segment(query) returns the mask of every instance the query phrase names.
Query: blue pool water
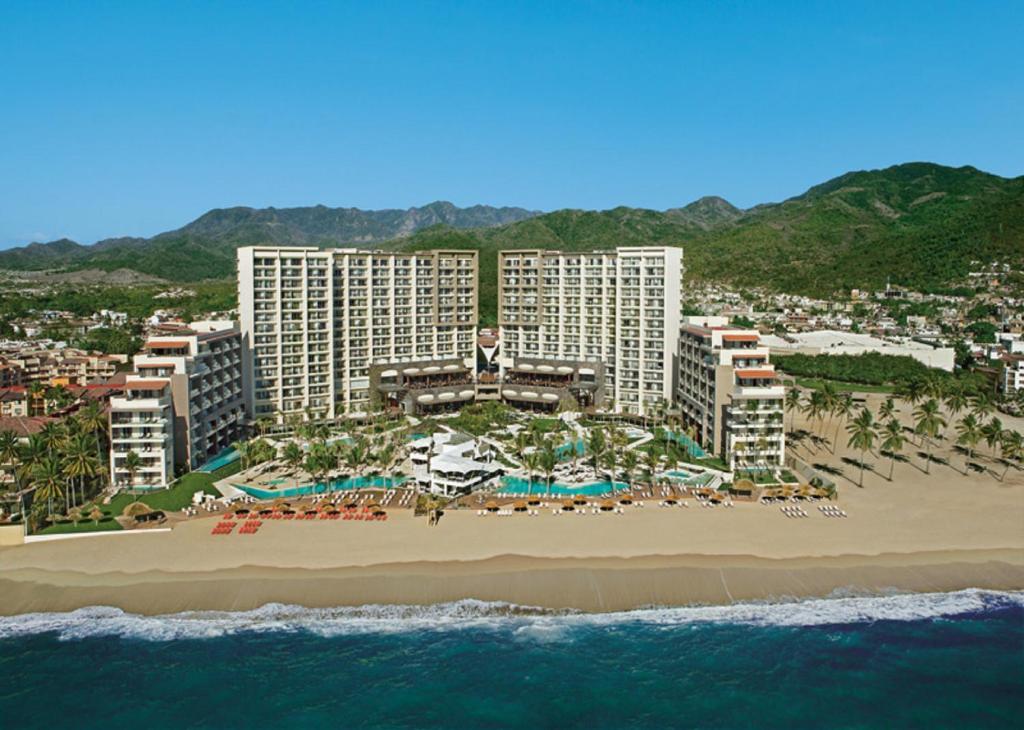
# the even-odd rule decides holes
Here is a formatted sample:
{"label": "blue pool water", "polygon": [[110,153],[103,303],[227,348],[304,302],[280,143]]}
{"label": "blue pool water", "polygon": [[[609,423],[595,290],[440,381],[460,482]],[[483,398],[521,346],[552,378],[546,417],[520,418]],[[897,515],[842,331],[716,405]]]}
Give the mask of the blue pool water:
{"label": "blue pool water", "polygon": [[[625,483],[605,481],[575,486],[556,483],[551,484],[550,495],[572,495],[581,494],[587,496],[598,496],[612,491],[616,489],[623,489],[627,487]],[[522,494],[547,494],[548,490],[543,480],[534,480],[531,490],[530,482],[525,478],[510,476],[504,476],[501,480],[501,491]]]}
{"label": "blue pool water", "polygon": [[1019,727],[1024,713],[1024,596],[964,590],[958,593],[803,601],[789,604],[639,610],[619,613],[576,615],[474,601],[425,607],[304,608],[274,605],[247,612],[204,612],[147,618],[110,608],[89,608],[70,613],[0,617],[0,726],[13,729],[208,728],[699,728],[756,729],[909,728],[976,730]]}
{"label": "blue pool water", "polygon": [[394,477],[373,476],[369,477],[356,477],[339,480],[325,484],[301,485],[296,487],[281,489],[268,490],[246,485],[238,484],[232,485],[252,496],[262,499],[269,499],[285,497],[299,497],[331,491],[340,491],[364,488],[388,488],[401,485],[405,481],[405,477]]}
{"label": "blue pool water", "polygon": [[213,472],[238,460],[240,455],[232,448],[228,448],[201,466],[196,471],[207,473]]}
{"label": "blue pool water", "polygon": [[672,470],[665,472],[665,475],[678,479],[687,479],[692,475],[687,472],[682,470]]}
{"label": "blue pool water", "polygon": [[694,458],[703,458],[708,454],[694,441],[684,433],[667,430],[669,437],[674,440],[687,450],[690,455]]}
{"label": "blue pool water", "polygon": [[573,450],[575,449],[577,456],[583,456],[586,452],[585,444],[583,439],[578,439],[575,443],[569,442],[560,446],[555,449],[555,453],[561,462],[571,457]]}

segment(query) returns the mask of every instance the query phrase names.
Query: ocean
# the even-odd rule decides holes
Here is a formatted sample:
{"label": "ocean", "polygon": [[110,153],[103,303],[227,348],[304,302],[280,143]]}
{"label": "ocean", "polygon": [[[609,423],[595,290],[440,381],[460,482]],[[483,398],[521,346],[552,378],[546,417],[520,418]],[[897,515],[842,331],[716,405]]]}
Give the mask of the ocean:
{"label": "ocean", "polygon": [[472,601],[429,607],[363,607],[314,610],[273,604],[248,613],[207,612],[143,618],[100,606],[63,614],[34,614],[0,619],[0,728],[351,728],[992,728],[1021,727],[1024,722],[1024,594],[969,590],[952,593],[874,597],[842,597],[786,603],[641,610],[607,614],[569,614]]}

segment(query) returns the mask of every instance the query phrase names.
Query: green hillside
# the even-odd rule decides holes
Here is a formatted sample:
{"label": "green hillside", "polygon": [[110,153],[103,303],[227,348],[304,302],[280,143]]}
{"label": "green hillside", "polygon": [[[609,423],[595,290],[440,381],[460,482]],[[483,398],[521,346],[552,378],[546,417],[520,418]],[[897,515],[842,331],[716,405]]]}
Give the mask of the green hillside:
{"label": "green hillside", "polygon": [[0,268],[130,269],[176,281],[231,277],[234,272],[236,247],[255,244],[304,245],[353,244],[407,250],[446,247],[481,251],[481,310],[489,320],[496,311],[496,258],[499,250],[525,247],[585,250],[634,245],[684,246],[687,277],[822,296],[849,289],[881,287],[887,281],[919,289],[942,287],[965,276],[974,261],[1004,261],[1024,266],[1024,177],[1006,179],[969,167],[953,168],[927,163],[910,163],[879,170],[852,172],[828,181],[782,203],[761,205],[743,212],[720,198],[709,197],[665,212],[622,207],[604,211],[563,210],[541,215],[517,209],[479,207],[460,210],[444,202],[406,211],[363,212],[352,209],[228,209],[213,211],[184,228],[148,239],[116,239],[85,248],[67,240],[0,253]]}

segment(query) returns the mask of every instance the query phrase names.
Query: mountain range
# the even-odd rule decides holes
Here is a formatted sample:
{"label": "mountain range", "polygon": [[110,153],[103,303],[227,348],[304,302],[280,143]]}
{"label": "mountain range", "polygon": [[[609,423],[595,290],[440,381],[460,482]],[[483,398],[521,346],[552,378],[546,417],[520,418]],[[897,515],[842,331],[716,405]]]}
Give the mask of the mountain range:
{"label": "mountain range", "polygon": [[623,207],[603,211],[565,210],[543,213],[516,208],[473,207],[464,209],[442,202],[407,210],[364,211],[350,208],[215,209],[180,229],[145,239],[109,239],[87,247],[64,240],[0,252],[0,269],[129,269],[179,282],[232,276],[235,265],[234,250],[241,245],[355,245],[404,250],[440,247],[477,249],[481,254],[481,309],[485,314],[494,308],[496,255],[500,249],[528,247],[581,250],[630,245],[682,245],[687,277],[815,295],[893,283],[923,289],[941,288],[965,276],[975,262],[1003,261],[1024,265],[1024,177],[1004,178],[969,167],[953,168],[920,161],[877,170],[848,172],[780,203],[763,204],[743,211],[719,197],[706,197],[682,207],[661,211]]}

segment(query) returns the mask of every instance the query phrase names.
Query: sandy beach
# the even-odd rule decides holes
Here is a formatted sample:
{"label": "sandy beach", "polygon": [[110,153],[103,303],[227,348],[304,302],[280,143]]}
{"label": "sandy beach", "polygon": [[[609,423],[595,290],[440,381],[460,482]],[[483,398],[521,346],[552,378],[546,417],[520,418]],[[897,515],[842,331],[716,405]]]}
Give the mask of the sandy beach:
{"label": "sandy beach", "polygon": [[731,508],[658,508],[656,499],[620,515],[559,515],[478,517],[474,511],[450,511],[435,528],[405,510],[393,510],[387,523],[331,522],[267,522],[256,535],[211,536],[210,530],[217,518],[196,519],[159,534],[120,533],[0,549],[0,614],[112,605],[148,615],[195,609],[249,609],[271,602],[318,606],[378,603],[427,604],[469,598],[590,611],[619,610],[651,605],[679,605],[897,591],[943,591],[963,588],[1024,589],[1024,472],[1011,468],[1003,481],[999,463],[981,457],[989,472],[962,474],[963,459],[946,441],[935,452],[951,465],[933,464],[928,475],[913,448],[907,448],[908,462],[897,462],[892,483],[887,480],[889,459],[871,455],[862,489],[848,451],[796,446],[797,453],[812,463],[826,463],[836,470],[845,519],[825,518],[810,504],[808,519],[788,519],[776,507],[742,502]]}

